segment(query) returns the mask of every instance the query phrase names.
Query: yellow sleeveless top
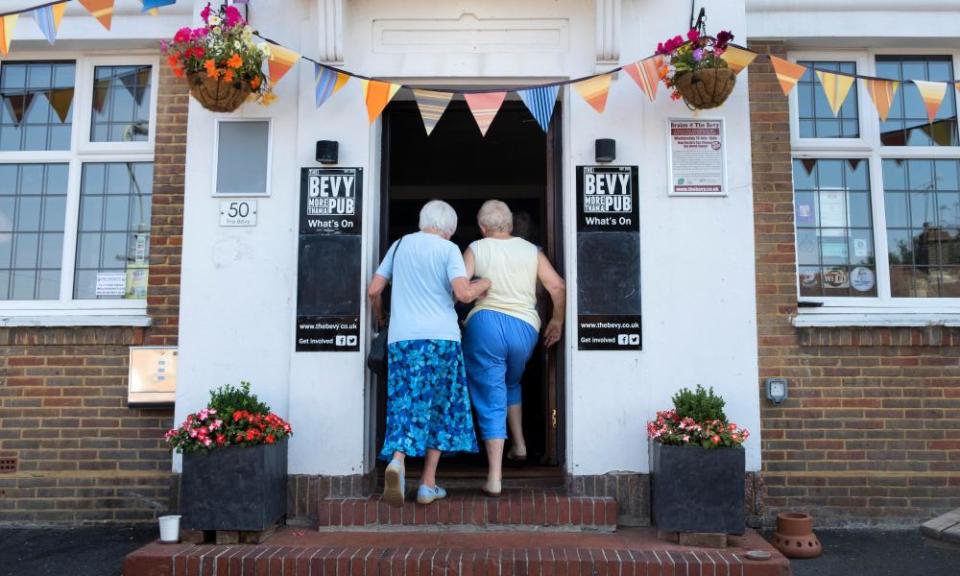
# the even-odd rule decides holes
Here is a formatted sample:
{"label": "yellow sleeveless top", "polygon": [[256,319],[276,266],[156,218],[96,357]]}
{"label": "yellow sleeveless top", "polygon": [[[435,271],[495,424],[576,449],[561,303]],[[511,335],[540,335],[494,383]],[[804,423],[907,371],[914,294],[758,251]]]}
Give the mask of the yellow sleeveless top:
{"label": "yellow sleeveless top", "polygon": [[500,312],[527,322],[539,331],[541,323],[536,307],[536,289],[539,249],[533,244],[521,238],[515,237],[507,239],[486,238],[472,243],[469,247],[475,258],[475,276],[491,280],[492,286],[486,296],[477,300],[467,319],[480,310],[490,310]]}

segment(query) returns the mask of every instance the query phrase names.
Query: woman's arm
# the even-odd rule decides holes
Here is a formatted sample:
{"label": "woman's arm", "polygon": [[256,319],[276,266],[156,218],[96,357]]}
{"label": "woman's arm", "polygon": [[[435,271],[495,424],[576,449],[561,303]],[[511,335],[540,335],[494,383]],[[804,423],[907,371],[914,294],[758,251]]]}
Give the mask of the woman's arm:
{"label": "woman's arm", "polygon": [[549,347],[557,343],[562,335],[565,312],[566,290],[564,280],[556,271],[546,256],[541,251],[538,256],[538,279],[551,296],[553,308],[551,319],[544,332],[544,345]]}
{"label": "woman's arm", "polygon": [[371,304],[372,316],[377,323],[377,326],[381,327],[386,323],[386,318],[383,311],[382,294],[388,283],[388,279],[378,274],[375,274],[368,288],[367,294]]}
{"label": "woman's arm", "polygon": [[490,280],[486,279],[480,279],[472,281],[468,281],[466,277],[459,277],[451,280],[454,296],[459,302],[466,303],[472,302],[483,295],[491,286]]}
{"label": "woman's arm", "polygon": [[475,271],[475,258],[474,254],[470,248],[468,247],[466,251],[463,254],[463,259],[466,271],[467,278],[473,278]]}

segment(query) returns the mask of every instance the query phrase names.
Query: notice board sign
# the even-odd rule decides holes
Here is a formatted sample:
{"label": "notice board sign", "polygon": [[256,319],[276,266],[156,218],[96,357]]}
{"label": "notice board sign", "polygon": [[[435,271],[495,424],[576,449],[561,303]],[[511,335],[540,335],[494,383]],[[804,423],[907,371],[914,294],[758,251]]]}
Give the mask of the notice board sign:
{"label": "notice board sign", "polygon": [[726,196],[726,148],[723,119],[670,119],[668,123],[669,129],[669,160],[670,194],[682,196]]}
{"label": "notice board sign", "polygon": [[637,186],[638,182],[638,166],[577,166],[577,254],[578,350],[640,350],[642,346],[641,327],[639,214]]}
{"label": "notice board sign", "polygon": [[300,216],[297,297],[296,351],[359,351],[361,297],[362,173],[362,168],[303,168],[301,172]]}

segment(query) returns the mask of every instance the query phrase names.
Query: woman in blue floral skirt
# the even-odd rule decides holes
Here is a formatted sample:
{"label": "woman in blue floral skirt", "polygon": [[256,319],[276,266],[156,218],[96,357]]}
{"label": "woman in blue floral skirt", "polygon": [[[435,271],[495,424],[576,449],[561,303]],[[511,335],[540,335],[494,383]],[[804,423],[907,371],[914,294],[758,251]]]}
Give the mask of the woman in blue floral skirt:
{"label": "woman in blue floral skirt", "polygon": [[457,227],[457,214],[449,204],[435,199],[427,203],[420,212],[419,232],[405,236],[391,246],[373,278],[368,291],[374,315],[381,327],[385,321],[381,298],[384,289],[392,281],[391,320],[389,325],[386,436],[380,457],[391,460],[385,472],[384,500],[394,506],[402,506],[405,492],[404,460],[406,456],[425,457],[424,469],[416,501],[426,504],[446,496],[445,490],[436,484],[436,469],[442,452],[478,452],[474,430],[454,298],[463,303],[472,302],[490,288],[489,280],[469,281],[463,259],[456,245],[449,241]]}

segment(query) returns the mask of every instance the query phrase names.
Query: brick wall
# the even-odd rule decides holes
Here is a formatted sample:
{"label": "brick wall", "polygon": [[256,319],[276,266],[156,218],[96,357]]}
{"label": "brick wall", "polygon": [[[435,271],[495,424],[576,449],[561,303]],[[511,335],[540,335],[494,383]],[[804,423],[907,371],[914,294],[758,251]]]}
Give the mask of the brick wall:
{"label": "brick wall", "polygon": [[[762,402],[762,451],[767,523],[781,510],[809,511],[819,525],[866,524],[910,524],[960,505],[960,330],[945,328],[793,328],[789,318],[797,312],[791,161],[788,107],[769,62],[761,57],[750,69],[749,80],[754,185],[760,377],[780,376],[790,380],[790,397],[781,407]],[[779,43],[751,43],[751,49],[785,58],[785,48]]]}
{"label": "brick wall", "polygon": [[154,324],[149,328],[0,328],[0,457],[18,458],[17,472],[0,474],[0,523],[76,523],[106,521],[125,522],[149,520],[168,508],[171,491],[170,454],[163,445],[162,433],[172,425],[173,409],[133,409],[126,406],[129,345],[177,345],[177,331],[187,98],[183,85],[164,67],[160,75],[153,202],[148,310]]}

